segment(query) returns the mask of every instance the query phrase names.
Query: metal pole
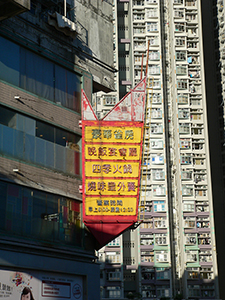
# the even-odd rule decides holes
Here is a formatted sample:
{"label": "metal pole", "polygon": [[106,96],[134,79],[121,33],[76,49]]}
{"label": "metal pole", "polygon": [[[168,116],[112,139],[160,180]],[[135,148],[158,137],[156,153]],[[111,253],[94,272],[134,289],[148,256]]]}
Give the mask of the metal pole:
{"label": "metal pole", "polygon": [[66,18],[66,0],[64,0],[64,15]]}

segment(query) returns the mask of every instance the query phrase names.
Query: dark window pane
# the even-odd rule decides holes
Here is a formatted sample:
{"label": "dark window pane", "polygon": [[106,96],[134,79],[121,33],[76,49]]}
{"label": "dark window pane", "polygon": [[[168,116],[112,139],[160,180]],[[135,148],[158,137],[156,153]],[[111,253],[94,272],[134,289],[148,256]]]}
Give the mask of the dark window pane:
{"label": "dark window pane", "polygon": [[20,59],[20,47],[14,43],[2,37],[0,37],[0,66],[0,78],[5,81],[15,85],[19,87],[19,79]]}
{"label": "dark window pane", "polygon": [[7,183],[1,182],[0,183],[0,229],[5,229],[5,224],[6,212],[5,214],[6,210],[7,193]]}
{"label": "dark window pane", "polygon": [[46,151],[45,146],[46,142],[43,140],[39,138],[36,138],[35,141],[36,145],[35,150],[36,150],[35,157],[35,162],[44,166],[45,166],[45,155]]}
{"label": "dark window pane", "polygon": [[60,170],[64,172],[66,171],[65,158],[66,160],[66,148],[63,147],[59,145],[55,144],[55,165],[56,169]]}
{"label": "dark window pane", "polygon": [[80,96],[81,91],[80,76],[61,67],[57,65],[55,65],[55,102],[80,113]]}
{"label": "dark window pane", "polygon": [[23,156],[24,150],[24,133],[20,131],[16,130],[14,132],[14,156],[16,156],[18,158],[23,159],[24,157],[23,158],[24,154]]}
{"label": "dark window pane", "polygon": [[52,126],[39,121],[36,121],[36,136],[39,138],[52,142],[54,142],[54,127]]}
{"label": "dark window pane", "polygon": [[51,167],[49,168],[54,168],[54,144],[50,142],[46,141],[46,166]]}
{"label": "dark window pane", "polygon": [[25,144],[24,155],[24,159],[29,162],[35,162],[35,137],[27,134],[25,134]]}
{"label": "dark window pane", "polygon": [[0,108],[0,124],[2,124],[9,127],[14,128],[16,128],[16,113],[13,111],[3,107],[2,105]]}
{"label": "dark window pane", "polygon": [[32,52],[25,49],[21,47],[21,67],[20,71],[21,79],[20,81],[21,87],[35,94],[50,100],[54,102],[54,64],[46,59],[37,55]]}
{"label": "dark window pane", "polygon": [[4,126],[3,125],[2,131],[3,137],[2,135],[3,141],[3,146],[2,148],[4,153],[9,155],[13,156],[14,150],[14,133],[14,129]]}

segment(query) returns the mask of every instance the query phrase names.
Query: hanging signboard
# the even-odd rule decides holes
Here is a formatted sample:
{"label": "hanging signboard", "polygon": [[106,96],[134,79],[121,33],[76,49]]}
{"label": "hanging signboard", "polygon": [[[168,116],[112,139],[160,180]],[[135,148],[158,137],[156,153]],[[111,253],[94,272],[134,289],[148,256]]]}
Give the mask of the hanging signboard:
{"label": "hanging signboard", "polygon": [[144,79],[113,108],[102,120],[98,120],[84,92],[82,90],[82,127],[83,155],[82,159],[83,167],[83,182],[82,186],[83,194],[83,220],[86,225],[99,242],[101,247],[117,236],[137,221],[140,179],[144,117],[145,103],[145,95],[146,83]]}

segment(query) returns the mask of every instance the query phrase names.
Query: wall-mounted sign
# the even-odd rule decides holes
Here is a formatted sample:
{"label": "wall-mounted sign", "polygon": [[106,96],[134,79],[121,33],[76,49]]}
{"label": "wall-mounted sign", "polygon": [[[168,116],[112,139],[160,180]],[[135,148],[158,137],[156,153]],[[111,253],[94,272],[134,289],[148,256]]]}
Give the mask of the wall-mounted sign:
{"label": "wall-mounted sign", "polygon": [[27,297],[26,299],[53,300],[57,299],[60,300],[73,300],[77,299],[81,300],[84,299],[83,294],[83,278],[80,276],[66,276],[64,275],[39,272],[31,272],[27,273],[18,271],[0,270],[0,298],[17,300],[22,299],[21,296],[23,295]]}
{"label": "wall-mounted sign", "polygon": [[83,155],[82,159],[83,165],[83,220],[86,225],[95,236],[101,247],[118,235],[137,221],[140,179],[144,117],[145,103],[145,90],[146,84],[144,79],[128,94],[105,116],[103,120],[98,120],[84,92],[82,90],[82,115]]}

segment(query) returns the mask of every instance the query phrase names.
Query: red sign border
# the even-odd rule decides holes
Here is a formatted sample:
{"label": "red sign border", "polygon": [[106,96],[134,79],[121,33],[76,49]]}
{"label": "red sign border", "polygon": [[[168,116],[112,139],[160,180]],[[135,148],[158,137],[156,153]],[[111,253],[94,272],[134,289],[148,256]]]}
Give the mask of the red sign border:
{"label": "red sign border", "polygon": [[[90,120],[82,120],[82,137],[83,135],[82,144],[82,184],[83,196],[82,194],[83,202],[82,204],[83,208],[83,220],[85,224],[85,222],[106,223],[119,222],[123,222],[133,223],[137,221],[138,211],[139,198],[140,186],[140,176],[142,156],[143,136],[144,123],[135,121],[112,121],[96,120],[98,121]],[[114,216],[108,215],[86,215],[85,206],[85,200],[86,196],[85,191],[85,178],[86,180],[85,171],[85,147],[86,143],[84,138],[85,136],[85,126],[97,126],[101,128],[102,126],[119,127],[141,127],[142,131],[141,132],[141,136],[140,143],[135,143],[140,146],[139,172],[138,185],[137,196],[133,196],[136,200],[136,215],[112,215]],[[115,196],[108,196],[101,196],[105,198],[111,197],[114,198],[119,196],[113,195]],[[122,196],[125,197],[133,197],[131,196]],[[121,144],[119,143],[112,143],[115,144]],[[130,145],[127,142],[126,145]],[[92,195],[96,198],[97,196]],[[92,197],[91,195],[87,197]],[[101,144],[101,142],[98,143]],[[134,143],[131,144],[134,145]]]}

